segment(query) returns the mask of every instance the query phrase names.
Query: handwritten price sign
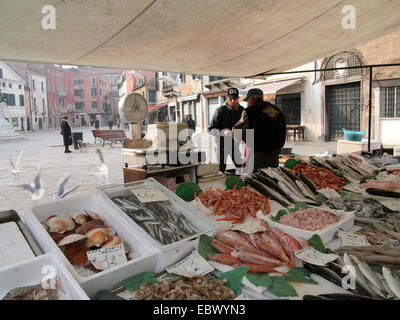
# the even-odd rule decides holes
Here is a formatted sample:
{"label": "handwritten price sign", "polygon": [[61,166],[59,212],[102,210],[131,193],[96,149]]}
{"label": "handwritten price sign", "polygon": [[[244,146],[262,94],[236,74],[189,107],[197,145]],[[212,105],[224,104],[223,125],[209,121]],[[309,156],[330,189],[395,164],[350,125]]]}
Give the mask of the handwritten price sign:
{"label": "handwritten price sign", "polygon": [[122,243],[119,245],[107,248],[103,248],[96,250],[88,251],[87,254],[88,260],[94,265],[96,269],[105,270],[119,265],[128,262],[125,254],[125,250]]}
{"label": "handwritten price sign", "polygon": [[202,276],[211,272],[215,270],[203,257],[199,255],[197,251],[193,251],[190,255],[181,261],[174,265],[165,269],[168,271],[168,272],[187,277]]}
{"label": "handwritten price sign", "polygon": [[347,246],[366,246],[370,245],[366,237],[362,235],[360,235],[353,233],[346,232],[339,230],[338,231],[338,232],[340,247]]}
{"label": "handwritten price sign", "polygon": [[315,248],[311,247],[307,247],[303,249],[296,252],[295,251],[295,256],[301,260],[302,260],[311,264],[322,266],[325,266],[326,264],[335,260],[339,257],[335,254],[325,254],[318,251]]}
{"label": "handwritten price sign", "polygon": [[164,192],[163,192],[154,185],[148,184],[147,185],[143,184],[143,185],[134,186],[130,189],[136,197],[137,197],[140,202],[145,203],[153,202],[164,201],[168,200],[168,198]]}

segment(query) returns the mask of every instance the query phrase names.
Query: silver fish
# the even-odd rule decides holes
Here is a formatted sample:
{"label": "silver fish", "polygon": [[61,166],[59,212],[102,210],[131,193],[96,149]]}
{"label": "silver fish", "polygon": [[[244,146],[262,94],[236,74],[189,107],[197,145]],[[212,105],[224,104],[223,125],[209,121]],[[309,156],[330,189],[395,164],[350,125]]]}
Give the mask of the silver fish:
{"label": "silver fish", "polygon": [[385,279],[387,284],[393,293],[397,298],[398,299],[400,299],[400,281],[395,278],[392,273],[390,269],[384,266],[382,268],[382,273]]}

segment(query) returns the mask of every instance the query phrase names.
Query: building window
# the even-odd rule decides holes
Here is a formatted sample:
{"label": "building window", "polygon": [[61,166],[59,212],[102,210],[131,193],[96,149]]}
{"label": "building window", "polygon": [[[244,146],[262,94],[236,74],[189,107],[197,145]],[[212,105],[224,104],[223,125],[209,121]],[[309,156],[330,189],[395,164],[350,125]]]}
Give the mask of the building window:
{"label": "building window", "polygon": [[41,89],[43,93],[44,91],[44,84],[42,80],[41,85]]}
{"label": "building window", "polygon": [[83,98],[84,96],[84,90],[82,89],[74,89],[74,96],[77,96]]}
{"label": "building window", "polygon": [[22,85],[19,85],[19,89],[22,89]]}
{"label": "building window", "polygon": [[20,106],[24,106],[24,95],[19,95],[19,98]]}
{"label": "building window", "polygon": [[102,95],[102,90],[100,88],[100,95]]}
{"label": "building window", "polygon": [[45,110],[45,104],[44,99],[42,99],[42,103],[43,113]]}
{"label": "building window", "polygon": [[78,84],[78,80],[76,78],[74,81],[74,85],[77,85]]}
{"label": "building window", "polygon": [[80,84],[84,84],[84,80],[83,79],[79,79],[78,82]]}
{"label": "building window", "polygon": [[37,105],[36,104],[36,98],[34,98],[33,101],[34,108],[35,110]]}
{"label": "building window", "polygon": [[299,92],[294,94],[284,94],[276,96],[276,106],[281,110],[285,117],[287,125],[300,125],[301,121],[301,97]]}
{"label": "building window", "polygon": [[11,121],[12,126],[14,127],[18,127],[18,118],[12,118]]}
{"label": "building window", "polygon": [[35,80],[32,80],[32,87],[34,91],[35,89]]}
{"label": "building window", "polygon": [[380,118],[400,118],[400,85],[395,87],[384,87],[380,89]]}
{"label": "building window", "polygon": [[92,101],[92,108],[97,108],[97,101]]}
{"label": "building window", "polygon": [[52,119],[50,117],[49,119],[49,125],[53,124],[52,123]]}
{"label": "building window", "polygon": [[95,84],[96,82],[96,78],[92,78],[92,83]]}
{"label": "building window", "polygon": [[75,109],[80,109],[78,110],[83,109],[84,109],[85,105],[84,102],[75,102]]}
{"label": "building window", "polygon": [[3,71],[4,70],[0,69],[0,78],[3,78]]}
{"label": "building window", "polygon": [[12,83],[9,83],[9,88],[12,88]]}
{"label": "building window", "polygon": [[93,97],[96,97],[97,93],[97,92],[96,88],[92,88],[91,91]]}
{"label": "building window", "polygon": [[15,95],[13,94],[8,94],[4,93],[3,96],[3,101],[5,101],[6,102],[8,106],[15,106]]}

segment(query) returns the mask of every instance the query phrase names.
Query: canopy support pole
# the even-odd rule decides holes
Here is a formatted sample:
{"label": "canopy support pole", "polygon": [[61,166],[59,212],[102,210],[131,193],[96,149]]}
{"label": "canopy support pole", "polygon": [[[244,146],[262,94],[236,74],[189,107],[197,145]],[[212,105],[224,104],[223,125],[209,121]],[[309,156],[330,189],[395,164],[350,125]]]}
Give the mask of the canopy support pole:
{"label": "canopy support pole", "polygon": [[372,104],[372,72],[373,68],[371,65],[369,68],[369,102],[368,109],[369,107],[368,125],[368,152],[371,152],[371,122]]}

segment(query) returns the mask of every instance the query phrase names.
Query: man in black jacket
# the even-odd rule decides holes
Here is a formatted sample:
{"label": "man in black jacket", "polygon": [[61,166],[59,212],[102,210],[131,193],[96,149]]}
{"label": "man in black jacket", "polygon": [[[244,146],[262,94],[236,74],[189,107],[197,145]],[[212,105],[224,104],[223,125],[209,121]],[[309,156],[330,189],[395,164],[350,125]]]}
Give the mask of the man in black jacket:
{"label": "man in black jacket", "polygon": [[63,140],[65,148],[64,154],[65,153],[70,153],[73,152],[69,150],[69,145],[73,144],[72,143],[72,136],[71,127],[67,120],[68,118],[67,114],[62,116],[63,120],[61,126],[61,133],[63,136]]}
{"label": "man in black jacket", "polygon": [[233,128],[242,130],[243,141],[246,141],[246,129],[253,129],[254,139],[254,145],[252,149],[246,148],[247,158],[246,166],[249,170],[253,165],[253,173],[260,168],[271,167],[278,167],[279,163],[279,154],[286,141],[286,123],[284,115],[279,108],[272,104],[263,100],[263,91],[259,89],[255,88],[249,90],[244,101],[247,101],[248,108],[244,111],[240,120]]}
{"label": "man in black jacket", "polygon": [[238,103],[239,97],[239,92],[237,88],[229,88],[227,92],[227,101],[214,112],[211,123],[208,129],[209,134],[214,136],[216,145],[216,152],[217,158],[221,172],[225,173],[228,153],[235,164],[236,169],[239,169],[243,161],[239,148],[239,143],[234,141],[232,138],[232,128],[240,120],[244,108]]}

